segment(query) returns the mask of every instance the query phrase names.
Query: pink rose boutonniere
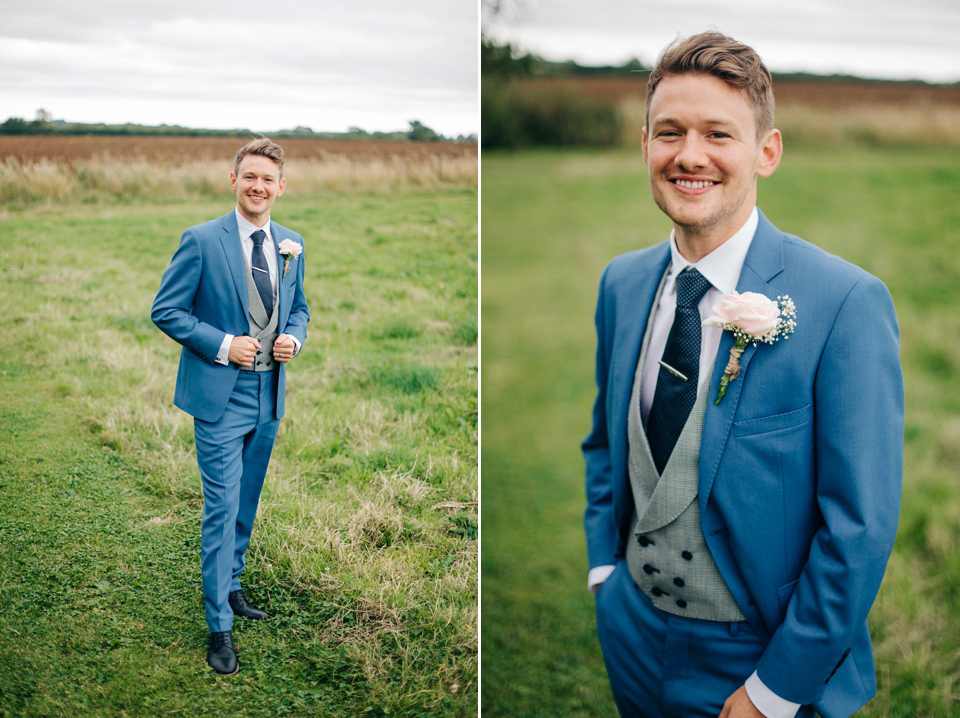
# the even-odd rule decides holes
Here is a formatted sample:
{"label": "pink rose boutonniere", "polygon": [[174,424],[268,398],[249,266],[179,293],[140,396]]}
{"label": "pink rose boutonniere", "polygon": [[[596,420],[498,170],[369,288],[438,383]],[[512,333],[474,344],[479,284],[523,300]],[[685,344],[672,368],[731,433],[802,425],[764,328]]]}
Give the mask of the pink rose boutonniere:
{"label": "pink rose boutonniere", "polygon": [[281,283],[284,279],[290,265],[291,260],[299,257],[302,251],[301,245],[288,238],[281,241],[278,247],[279,253],[284,256],[284,263],[282,272]]}
{"label": "pink rose boutonniere", "polygon": [[730,357],[722,378],[715,404],[720,404],[730,381],[736,379],[740,372],[739,358],[748,345],[760,342],[771,344],[793,332],[796,326],[796,310],[793,301],[787,296],[779,297],[774,301],[761,294],[752,292],[739,293],[735,291],[722,297],[712,309],[712,315],[702,322],[702,326],[718,328],[734,332],[734,345],[730,351]]}

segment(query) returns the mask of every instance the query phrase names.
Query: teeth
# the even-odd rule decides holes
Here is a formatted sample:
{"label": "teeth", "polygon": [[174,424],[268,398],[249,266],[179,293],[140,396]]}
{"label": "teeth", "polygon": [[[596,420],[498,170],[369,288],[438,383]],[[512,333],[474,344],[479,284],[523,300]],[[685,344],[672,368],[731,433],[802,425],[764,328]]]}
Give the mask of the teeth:
{"label": "teeth", "polygon": [[711,186],[716,183],[709,181],[695,181],[679,180],[675,180],[676,184],[685,188],[694,189],[698,189],[706,187]]}

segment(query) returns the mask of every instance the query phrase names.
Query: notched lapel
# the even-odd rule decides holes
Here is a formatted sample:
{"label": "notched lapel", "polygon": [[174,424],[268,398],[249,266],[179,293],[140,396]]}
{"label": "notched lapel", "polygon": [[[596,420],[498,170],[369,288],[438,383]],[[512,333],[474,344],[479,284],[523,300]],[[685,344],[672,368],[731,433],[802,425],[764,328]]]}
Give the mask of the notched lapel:
{"label": "notched lapel", "polygon": [[289,311],[290,301],[290,294],[296,280],[296,263],[300,259],[291,259],[290,268],[284,280],[283,271],[285,257],[279,251],[279,246],[285,237],[280,237],[281,227],[271,220],[271,231],[277,256],[278,279],[278,319],[281,327],[285,326]]}
{"label": "notched lapel", "polygon": [[[749,344],[740,358],[740,373],[737,379],[729,382],[724,398],[719,405],[715,404],[721,379],[729,359],[730,350],[734,344],[733,332],[724,331],[721,340],[711,380],[701,442],[699,473],[699,503],[703,514],[733,422],[751,361],[759,345]],[[740,293],[755,292],[774,300],[780,293],[769,283],[784,269],[783,254],[783,234],[778,230],[760,213],[758,227],[744,263],[736,290]]]}
{"label": "notched lapel", "polygon": [[247,291],[243,256],[235,214],[232,212],[224,217],[220,239],[243,310],[243,315],[246,316],[249,312]]}
{"label": "notched lapel", "polygon": [[[654,263],[645,271],[640,270],[620,279],[616,288],[611,287],[606,291],[613,292],[617,302],[613,346],[611,350],[608,397],[610,404],[608,415],[611,419],[611,457],[618,472],[621,467],[626,477],[628,456],[628,421],[634,376],[644,334],[660,283],[669,260],[669,247],[665,244],[660,247],[661,256],[652,258]],[[629,484],[625,482],[616,486],[626,489]],[[641,268],[645,263],[638,263]]]}

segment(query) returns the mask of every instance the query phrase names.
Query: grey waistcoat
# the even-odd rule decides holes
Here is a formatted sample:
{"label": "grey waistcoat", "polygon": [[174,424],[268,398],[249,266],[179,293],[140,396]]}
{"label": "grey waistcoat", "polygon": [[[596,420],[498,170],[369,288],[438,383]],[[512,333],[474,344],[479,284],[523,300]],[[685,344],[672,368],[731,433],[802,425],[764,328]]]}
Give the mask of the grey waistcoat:
{"label": "grey waistcoat", "polygon": [[722,577],[703,537],[698,500],[698,466],[700,443],[708,393],[706,389],[701,390],[662,475],[657,472],[641,420],[640,397],[641,376],[647,351],[652,315],[652,311],[633,384],[628,420],[629,474],[635,505],[626,552],[628,568],[635,582],[657,607],[669,613],[692,618],[720,621],[741,621],[744,617]]}
{"label": "grey waistcoat", "polygon": [[267,317],[266,311],[255,283],[252,276],[252,270],[249,262],[244,255],[248,301],[249,334],[260,342],[261,348],[257,351],[253,366],[249,369],[240,367],[250,371],[268,371],[276,368],[277,364],[273,357],[273,345],[278,335],[278,303],[275,290],[273,310],[271,316]]}

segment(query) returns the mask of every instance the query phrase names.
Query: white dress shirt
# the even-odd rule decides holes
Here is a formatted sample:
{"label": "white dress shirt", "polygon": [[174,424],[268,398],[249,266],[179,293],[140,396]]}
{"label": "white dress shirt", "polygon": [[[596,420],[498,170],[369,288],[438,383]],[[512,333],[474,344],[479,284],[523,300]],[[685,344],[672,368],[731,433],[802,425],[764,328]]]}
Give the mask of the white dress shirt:
{"label": "white dress shirt", "polygon": [[[276,247],[271,233],[269,217],[263,227],[257,227],[242,216],[239,210],[235,208],[235,212],[242,249],[246,262],[246,266],[252,266],[252,253],[254,246],[251,236],[257,229],[264,231],[266,235],[262,246],[266,261],[275,300],[277,296],[278,264]],[[218,364],[227,365],[230,346],[236,335],[226,334],[215,360]],[[300,344],[295,337],[291,337],[295,344],[294,356],[300,351]]]}
{"label": "white dress shirt", "polygon": [[[746,256],[759,222],[758,212],[755,206],[745,224],[730,238],[696,263],[691,263],[681,255],[677,247],[674,231],[670,237],[671,259],[664,280],[659,302],[653,314],[649,342],[641,379],[640,399],[642,420],[645,428],[653,400],[660,368],[658,362],[662,357],[673,322],[676,308],[676,276],[689,267],[694,267],[712,284],[698,305],[701,320],[706,319],[723,294],[728,294],[736,289]],[[755,672],[746,682],[747,693],[757,709],[768,718],[794,718],[800,704],[785,701],[766,687]],[[723,330],[718,328],[702,327],[698,393],[709,389],[711,368],[716,360],[727,361],[717,357]],[[615,567],[611,565],[593,567],[588,574],[588,587],[592,591],[606,580]]]}

